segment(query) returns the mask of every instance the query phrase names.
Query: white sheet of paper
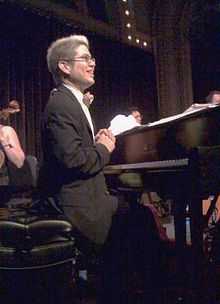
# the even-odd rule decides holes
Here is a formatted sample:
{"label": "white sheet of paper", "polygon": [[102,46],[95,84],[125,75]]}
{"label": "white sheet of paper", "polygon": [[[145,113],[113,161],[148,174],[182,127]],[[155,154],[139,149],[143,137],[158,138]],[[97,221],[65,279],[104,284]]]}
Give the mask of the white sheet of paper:
{"label": "white sheet of paper", "polygon": [[182,113],[175,115],[160,119],[160,120],[150,123],[146,124],[149,126],[153,126],[158,125],[163,123],[172,121],[182,117],[184,117],[196,112],[198,112],[205,109],[218,107],[220,105],[218,104],[210,104],[212,103],[200,104],[196,103],[194,104],[193,104],[186,110]]}
{"label": "white sheet of paper", "polygon": [[113,135],[117,135],[121,133],[131,129],[135,127],[140,126],[140,124],[136,122],[135,118],[131,115],[127,116],[120,114],[118,115],[117,115],[111,120],[110,125],[108,129],[112,131]]}

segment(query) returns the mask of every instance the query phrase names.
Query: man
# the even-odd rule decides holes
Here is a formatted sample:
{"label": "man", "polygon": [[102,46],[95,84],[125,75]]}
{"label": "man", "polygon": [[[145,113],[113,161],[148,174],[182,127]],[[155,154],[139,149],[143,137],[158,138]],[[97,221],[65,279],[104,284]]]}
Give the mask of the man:
{"label": "man", "polygon": [[[42,137],[44,159],[39,179],[42,192],[46,197],[50,197],[49,203],[51,209],[66,216],[72,222],[77,243],[80,249],[89,254],[91,248],[99,249],[103,259],[102,287],[99,298],[100,303],[127,303],[126,293],[124,291],[125,280],[124,275],[129,258],[135,253],[134,257],[139,261],[147,260],[150,255],[150,263],[156,259],[158,242],[158,238],[155,228],[155,224],[151,214],[148,217],[148,211],[138,207],[131,213],[129,206],[124,202],[120,202],[108,193],[103,173],[103,169],[109,161],[111,152],[115,149],[115,138],[109,130],[105,129],[100,130],[95,137],[92,120],[89,112],[88,105],[83,103],[83,93],[94,84],[95,60],[91,55],[87,38],[80,35],[74,35],[59,39],[50,45],[47,55],[48,67],[53,76],[57,88],[52,92],[45,110]],[[149,281],[146,285],[148,289],[153,281],[148,263],[141,274]],[[148,296],[152,297],[152,293],[148,292]],[[140,251],[141,260],[137,255]]]}
{"label": "man", "polygon": [[87,106],[83,104],[83,92],[88,88],[94,84],[94,78],[95,60],[92,58],[88,48],[88,42],[86,38],[81,36],[73,36],[68,38],[64,38],[54,42],[48,50],[47,59],[48,63],[48,67],[54,78],[57,88],[51,95],[45,111],[45,123],[43,133],[44,167],[42,168],[47,175],[47,194],[55,196],[57,200],[62,203],[62,207],[58,204],[57,209],[61,208],[64,213],[68,215],[74,225],[89,239],[99,244],[102,244],[107,235],[109,227],[111,224],[111,218],[117,207],[117,202],[115,198],[108,195],[102,171],[103,167],[108,163],[110,155],[115,146],[115,138],[106,130],[101,130],[95,137],[91,117]]}
{"label": "man", "polygon": [[135,119],[137,123],[141,125],[142,123],[142,116],[139,109],[136,107],[129,107],[129,114],[133,116]]}
{"label": "man", "polygon": [[212,92],[211,90],[206,98],[206,103],[194,103],[188,108],[183,112],[191,112],[191,111],[203,109],[211,107],[215,107],[219,105],[220,103],[220,91],[213,90]]}

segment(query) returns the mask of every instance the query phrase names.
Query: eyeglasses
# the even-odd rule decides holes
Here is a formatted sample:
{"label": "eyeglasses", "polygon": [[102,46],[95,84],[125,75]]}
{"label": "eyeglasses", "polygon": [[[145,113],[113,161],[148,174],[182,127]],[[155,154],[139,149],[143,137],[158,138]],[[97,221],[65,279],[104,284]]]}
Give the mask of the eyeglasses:
{"label": "eyeglasses", "polygon": [[93,57],[87,56],[84,56],[80,57],[76,57],[72,59],[61,59],[59,60],[70,61],[75,61],[82,62],[80,61],[84,62],[83,61],[87,63],[87,64],[92,63],[96,63],[96,59]]}

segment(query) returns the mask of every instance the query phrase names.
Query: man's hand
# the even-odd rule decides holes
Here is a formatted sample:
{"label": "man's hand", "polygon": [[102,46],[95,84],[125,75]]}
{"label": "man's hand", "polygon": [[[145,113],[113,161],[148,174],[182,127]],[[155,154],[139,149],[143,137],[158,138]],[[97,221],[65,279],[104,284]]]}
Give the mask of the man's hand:
{"label": "man's hand", "polygon": [[100,129],[96,135],[95,137],[96,141],[98,140],[100,136],[104,134],[104,135],[108,137],[115,143],[116,139],[112,132],[110,130],[106,129]]}
{"label": "man's hand", "polygon": [[97,143],[101,143],[102,144],[107,148],[110,153],[115,149],[115,145],[116,139],[110,130],[106,129],[100,129],[95,138]]}

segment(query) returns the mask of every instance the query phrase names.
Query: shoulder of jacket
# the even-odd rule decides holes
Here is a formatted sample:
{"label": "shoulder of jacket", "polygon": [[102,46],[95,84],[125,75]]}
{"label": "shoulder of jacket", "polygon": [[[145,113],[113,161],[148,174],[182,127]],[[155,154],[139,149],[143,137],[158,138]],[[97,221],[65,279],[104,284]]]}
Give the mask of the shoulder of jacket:
{"label": "shoulder of jacket", "polygon": [[69,94],[64,91],[60,91],[58,88],[51,93],[48,101],[45,108],[45,112],[48,113],[56,113],[54,112],[61,113],[67,113],[73,115],[75,114],[73,113],[78,113],[77,115],[79,115],[79,106],[80,107],[79,103],[75,100],[74,96],[71,96],[72,93]]}

